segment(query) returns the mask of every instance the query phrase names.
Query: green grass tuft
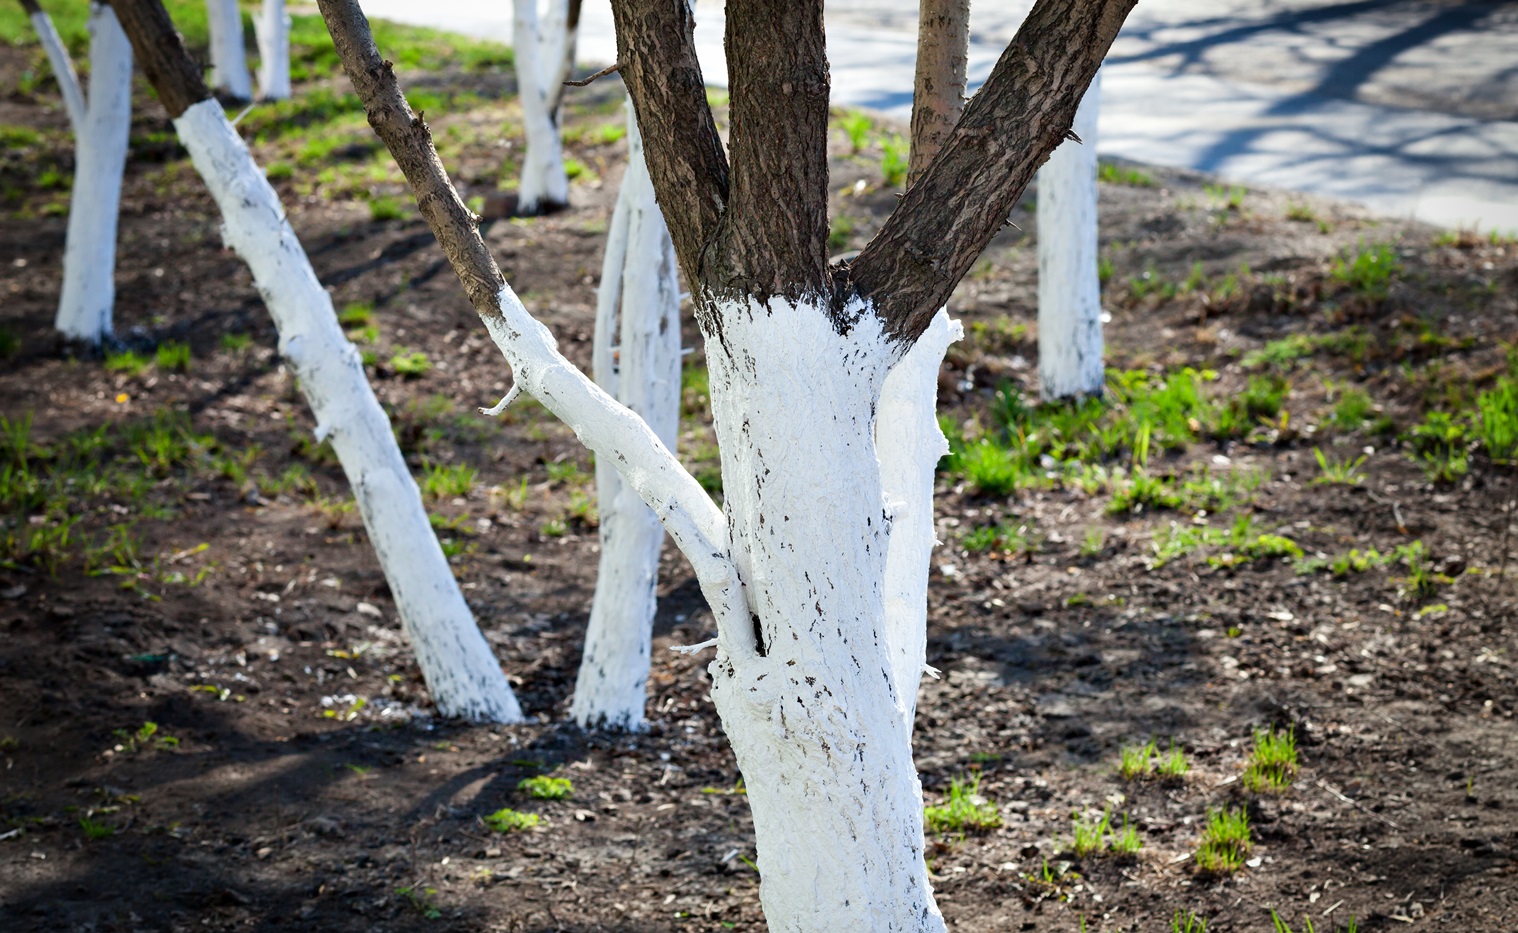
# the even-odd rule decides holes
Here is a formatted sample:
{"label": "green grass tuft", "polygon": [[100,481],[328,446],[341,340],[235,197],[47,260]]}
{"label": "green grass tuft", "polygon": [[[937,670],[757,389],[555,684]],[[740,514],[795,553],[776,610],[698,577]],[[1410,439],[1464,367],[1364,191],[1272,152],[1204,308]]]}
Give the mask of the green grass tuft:
{"label": "green grass tuft", "polygon": [[942,804],[925,806],[924,817],[927,830],[931,832],[950,833],[983,832],[1000,826],[1002,821],[998,808],[979,794],[980,776],[976,775],[973,779],[953,778]]}

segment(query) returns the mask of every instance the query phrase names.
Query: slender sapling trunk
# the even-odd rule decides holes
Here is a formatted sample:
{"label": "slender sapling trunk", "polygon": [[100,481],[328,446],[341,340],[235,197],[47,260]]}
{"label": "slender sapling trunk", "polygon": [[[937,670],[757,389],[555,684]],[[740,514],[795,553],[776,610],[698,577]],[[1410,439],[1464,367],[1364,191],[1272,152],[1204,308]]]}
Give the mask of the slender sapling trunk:
{"label": "slender sapling trunk", "polygon": [[207,0],[208,26],[210,38],[210,55],[212,68],[211,85],[217,92],[232,100],[249,101],[253,99],[252,83],[247,65],[241,12],[237,0]]}
{"label": "slender sapling trunk", "polygon": [[291,96],[289,32],[290,20],[283,0],[264,0],[254,20],[255,36],[260,56],[258,80],[258,91],[260,99],[268,101],[285,100]]}
{"label": "slender sapling trunk", "polygon": [[518,192],[518,213],[527,216],[553,212],[568,205],[568,182],[554,107],[550,106],[550,81],[560,68],[564,55],[567,21],[567,0],[548,0],[548,13],[539,20],[539,0],[514,0],[514,58],[526,141]]}

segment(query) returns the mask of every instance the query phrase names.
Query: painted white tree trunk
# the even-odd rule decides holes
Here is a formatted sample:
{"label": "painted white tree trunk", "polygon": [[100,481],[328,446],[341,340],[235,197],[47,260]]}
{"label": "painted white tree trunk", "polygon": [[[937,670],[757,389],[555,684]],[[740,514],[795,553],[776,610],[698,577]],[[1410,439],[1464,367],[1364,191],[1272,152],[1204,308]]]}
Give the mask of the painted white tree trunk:
{"label": "painted white tree trunk", "polygon": [[491,722],[518,722],[523,718],[506,678],[475,623],[430,525],[417,487],[394,440],[390,424],[366,380],[358,351],[344,336],[327,292],[320,284],[270,185],[215,99],[194,104],[174,122],[177,131],[223,214],[223,238],[248,264],[280,334],[280,352],[292,368],[318,422],[317,438],[330,437],[348,480],[433,699],[444,715]]}
{"label": "painted white tree trunk", "polygon": [[119,206],[130,131],[132,62],[131,46],[109,5],[93,3],[89,23],[91,69],[88,100],[76,136],[76,163],[68,220],[61,292],[55,327],[65,336],[97,345],[111,335],[114,298],[114,269]]}
{"label": "painted white tree trunk", "polygon": [[515,66],[523,115],[526,144],[519,185],[518,212],[530,216],[556,209],[568,204],[568,182],[563,160],[561,139],[549,101],[548,83],[560,68],[564,53],[567,0],[548,0],[548,13],[539,21],[538,0],[514,0],[514,20],[513,33]]}
{"label": "painted white tree trunk", "polygon": [[1103,344],[1098,266],[1096,137],[1100,94],[1099,72],[1079,106],[1072,129],[1082,142],[1067,140],[1059,146],[1037,175],[1039,376],[1042,397],[1048,399],[1098,394],[1104,385]]}
{"label": "painted white tree trunk", "polygon": [[554,63],[545,84],[546,107],[554,121],[558,124],[560,108],[565,90],[564,82],[570,78],[575,64],[578,34],[578,19],[571,25],[568,20],[570,0],[553,0],[549,13],[544,20],[542,47],[547,61]]}
{"label": "painted white tree trunk", "polygon": [[61,92],[69,119],[77,140],[83,133],[87,113],[84,95],[72,61],[49,15],[40,10],[29,15],[35,31],[47,57]]}
{"label": "painted white tree trunk", "polygon": [[[678,432],[680,393],[680,330],[677,261],[649,176],[636,123],[629,103],[629,163],[615,207],[602,272],[593,349],[594,379],[604,390],[643,418],[667,447],[673,450]],[[580,726],[635,730],[643,726],[658,567],[665,530],[657,517],[621,478],[609,457],[598,457],[596,467],[601,549],[597,580],[571,712]]]}
{"label": "painted white tree trunk", "polygon": [[256,38],[260,56],[258,81],[260,98],[269,101],[290,99],[291,93],[289,32],[290,18],[286,11],[284,0],[264,0],[254,21]]}
{"label": "painted white tree trunk", "polygon": [[253,100],[252,84],[246,60],[241,14],[237,0],[207,0],[210,55],[212,68],[211,85],[216,91],[236,100],[244,101]]}

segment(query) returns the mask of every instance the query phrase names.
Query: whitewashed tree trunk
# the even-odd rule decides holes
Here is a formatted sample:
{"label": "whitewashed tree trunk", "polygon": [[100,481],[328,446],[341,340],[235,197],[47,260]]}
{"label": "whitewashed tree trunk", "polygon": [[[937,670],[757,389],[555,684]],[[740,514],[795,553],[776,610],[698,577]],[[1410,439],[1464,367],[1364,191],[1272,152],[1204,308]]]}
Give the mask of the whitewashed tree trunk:
{"label": "whitewashed tree trunk", "polygon": [[568,181],[564,165],[561,140],[550,103],[549,83],[560,68],[564,55],[567,0],[548,0],[548,11],[540,23],[538,0],[514,0],[513,38],[515,66],[523,115],[526,144],[519,185],[518,212],[524,215],[546,213],[568,204]]}
{"label": "whitewashed tree trunk", "polygon": [[290,18],[286,11],[284,0],[264,0],[254,21],[255,33],[260,56],[258,88],[260,98],[267,101],[286,100],[291,96],[289,33],[290,27]]}
{"label": "whitewashed tree trunk", "polygon": [[[892,644],[900,635],[888,618],[886,577],[892,528],[876,445],[876,417],[888,372],[901,351],[886,338],[874,311],[856,304],[845,313],[858,316],[846,336],[839,336],[823,305],[793,304],[774,297],[767,306],[755,301],[718,301],[714,327],[722,339],[707,341],[712,405],[721,454],[730,552],[743,582],[758,652],[728,637],[711,667],[712,695],[744,777],[754,818],[763,907],[770,929],[790,931],[937,931],[945,928],[932,896],[923,855],[922,796],[911,753],[907,693],[914,692],[921,665],[898,664],[897,658],[921,649]],[[848,840],[848,858],[839,858],[838,840]]]}
{"label": "whitewashed tree trunk", "polygon": [[[593,348],[594,379],[606,392],[643,418],[668,448],[674,449],[678,432],[680,393],[680,304],[676,257],[643,157],[641,138],[629,105],[629,161],[613,216],[602,272]],[[571,710],[574,720],[582,726],[634,730],[643,727],[659,560],[665,531],[658,518],[620,477],[609,457],[598,457],[596,466],[601,548],[596,586]]]}
{"label": "whitewashed tree trunk", "polygon": [[330,437],[348,480],[433,699],[444,715],[491,722],[518,722],[523,718],[509,685],[464,600],[430,525],[417,487],[396,444],[390,424],[366,380],[357,349],[344,336],[327,293],[318,280],[273,191],[216,100],[208,99],[190,106],[174,123],[177,131],[223,214],[223,238],[247,262],[280,334],[280,351],[294,372],[318,422],[318,439]]}
{"label": "whitewashed tree trunk", "polygon": [[49,15],[44,10],[29,11],[29,18],[48,59],[61,93],[76,141],[83,134],[87,113],[84,95],[72,61]]}
{"label": "whitewashed tree trunk", "polygon": [[55,321],[56,329],[67,337],[96,344],[111,336],[114,298],[114,270],[119,206],[130,131],[131,111],[132,48],[109,5],[93,3],[89,23],[91,68],[88,100],[76,132],[75,176],[70,201],[60,301]]}
{"label": "whitewashed tree trunk", "polygon": [[212,74],[210,83],[217,92],[239,101],[253,100],[252,82],[247,65],[241,15],[237,0],[207,0],[208,20]]}
{"label": "whitewashed tree trunk", "polygon": [[557,125],[565,86],[573,71],[576,57],[580,10],[580,0],[555,0],[550,12],[550,17],[545,17],[544,37],[549,43],[544,52],[554,64],[545,87],[547,95],[546,107]]}
{"label": "whitewashed tree trunk", "polygon": [[1100,72],[1081,101],[1072,129],[1082,142],[1068,140],[1059,145],[1037,175],[1038,306],[1039,377],[1042,397],[1049,399],[1100,394],[1104,379],[1097,226],[1097,165],[1096,140],[1100,93]]}

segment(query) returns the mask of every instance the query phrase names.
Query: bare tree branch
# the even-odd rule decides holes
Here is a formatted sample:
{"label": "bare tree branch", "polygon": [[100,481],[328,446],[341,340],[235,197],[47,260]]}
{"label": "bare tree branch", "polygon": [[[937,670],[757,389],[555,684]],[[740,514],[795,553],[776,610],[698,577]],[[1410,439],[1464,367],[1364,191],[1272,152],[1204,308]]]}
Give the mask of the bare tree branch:
{"label": "bare tree branch", "polygon": [[651,176],[687,282],[700,283],[703,253],[716,234],[729,196],[729,164],[706,97],[705,84],[694,45],[692,13],[685,0],[613,0],[612,6],[617,37],[620,73],[633,101]]}
{"label": "bare tree branch", "polygon": [[790,298],[828,294],[827,252],[828,116],[830,83],[824,33],[822,0],[728,0],[725,42],[730,79],[732,179],[727,219],[720,233],[718,263],[709,263],[701,284],[715,291],[757,296],[761,301],[776,293]]}
{"label": "bare tree branch", "polygon": [[997,231],[1007,222],[1010,211],[1036,171],[1069,130],[1078,105],[1135,0],[1039,0],[919,182],[910,187],[887,222],[847,269],[842,270],[860,295],[874,302],[892,336],[908,344],[921,334]]}
{"label": "bare tree branch", "polygon": [[908,187],[918,181],[958,121],[964,109],[967,78],[970,0],[920,0],[917,53],[914,83]]}
{"label": "bare tree branch", "polygon": [[212,96],[204,81],[199,66],[189,52],[160,0],[109,0],[121,26],[133,45],[133,52],[172,119],[177,119],[192,105]]}
{"label": "bare tree branch", "polygon": [[580,87],[585,87],[597,80],[619,71],[621,66],[615,63],[614,64],[602,69],[583,79],[575,80],[566,80],[562,82],[565,86]]}

